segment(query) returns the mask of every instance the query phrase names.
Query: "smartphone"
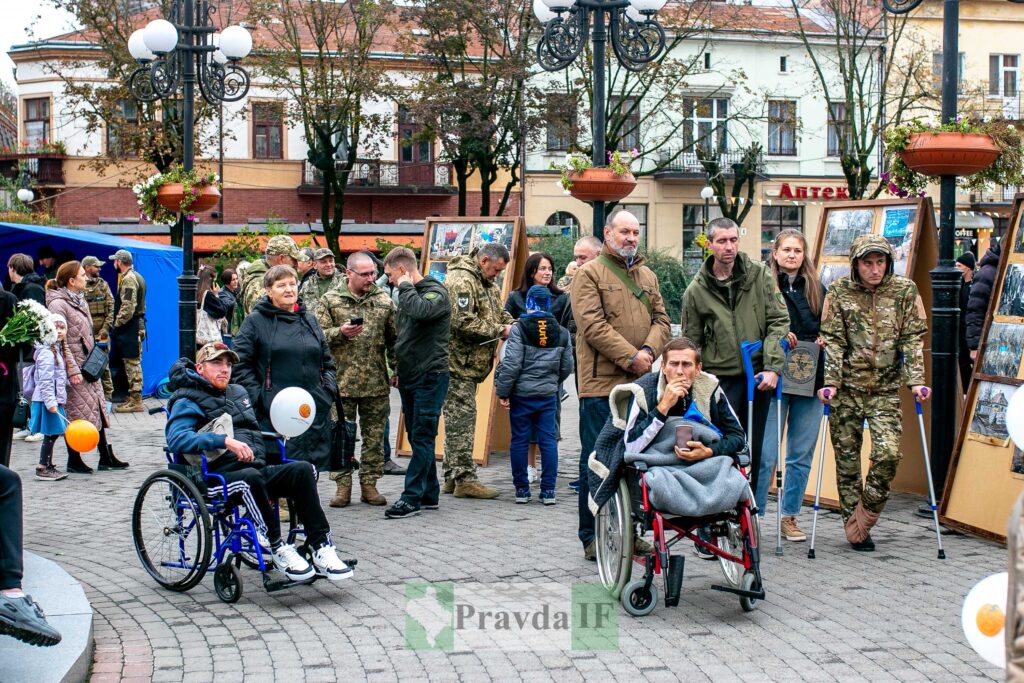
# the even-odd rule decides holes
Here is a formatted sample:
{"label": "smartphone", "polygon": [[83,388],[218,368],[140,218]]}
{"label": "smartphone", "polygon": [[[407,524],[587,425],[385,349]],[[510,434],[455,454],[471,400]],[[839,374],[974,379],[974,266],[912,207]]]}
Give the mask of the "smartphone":
{"label": "smartphone", "polygon": [[355,325],[361,325],[365,322],[364,321],[363,317],[354,317],[350,319],[350,324]]}
{"label": "smartphone", "polygon": [[687,443],[693,440],[692,426],[688,425],[680,425],[676,427],[676,445],[680,450],[685,451],[691,450]]}

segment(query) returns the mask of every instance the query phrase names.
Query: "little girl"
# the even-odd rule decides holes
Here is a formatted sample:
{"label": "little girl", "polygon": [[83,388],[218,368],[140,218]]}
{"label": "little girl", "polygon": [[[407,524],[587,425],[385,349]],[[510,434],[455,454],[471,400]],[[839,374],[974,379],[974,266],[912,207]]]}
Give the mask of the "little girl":
{"label": "little girl", "polygon": [[29,428],[32,433],[40,433],[44,436],[41,446],[39,463],[36,467],[35,478],[46,481],[56,481],[66,478],[68,474],[54,467],[52,455],[55,442],[65,432],[66,420],[64,408],[67,398],[68,377],[63,352],[63,346],[67,331],[67,321],[62,315],[51,313],[51,318],[57,331],[57,343],[50,345],[37,342],[34,352],[34,389],[32,395],[32,408]]}

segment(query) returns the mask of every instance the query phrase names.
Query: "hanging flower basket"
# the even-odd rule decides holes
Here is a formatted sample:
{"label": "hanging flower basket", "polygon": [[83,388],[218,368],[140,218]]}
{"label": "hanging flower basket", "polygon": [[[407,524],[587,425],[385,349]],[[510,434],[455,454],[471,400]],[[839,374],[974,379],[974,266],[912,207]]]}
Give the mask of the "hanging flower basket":
{"label": "hanging flower basket", "polygon": [[[179,212],[182,201],[186,195],[185,186],[181,183],[169,183],[160,187],[157,193],[157,200],[162,207],[173,213]],[[199,191],[188,208],[188,212],[195,214],[208,211],[216,206],[220,200],[221,194],[215,186],[208,185],[192,188]]]}
{"label": "hanging flower basket", "polygon": [[616,202],[628,196],[636,186],[637,182],[634,176],[628,172],[623,175],[616,174],[608,167],[593,167],[577,173],[573,173],[569,176],[572,182],[570,193],[573,197],[581,201],[590,202],[600,201],[607,202]]}
{"label": "hanging flower basket", "polygon": [[909,169],[928,176],[940,176],[945,175],[968,176],[988,168],[1000,155],[1000,151],[989,135],[951,132],[939,132],[935,133],[918,133],[910,135],[906,148],[900,152],[900,156]]}
{"label": "hanging flower basket", "polygon": [[176,223],[180,214],[191,220],[195,220],[195,214],[207,211],[216,206],[220,198],[218,174],[196,170],[184,171],[181,166],[176,166],[162,174],[157,174],[134,186],[133,190],[138,200],[140,218],[156,223],[161,223],[170,225]]}

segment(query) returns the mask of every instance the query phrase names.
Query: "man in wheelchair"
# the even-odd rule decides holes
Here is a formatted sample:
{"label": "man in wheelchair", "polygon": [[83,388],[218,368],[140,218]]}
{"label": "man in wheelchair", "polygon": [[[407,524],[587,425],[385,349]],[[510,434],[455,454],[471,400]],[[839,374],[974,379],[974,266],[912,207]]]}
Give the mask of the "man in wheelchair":
{"label": "man in wheelchair", "polygon": [[[178,454],[206,452],[207,469],[224,477],[230,494],[240,495],[259,533],[267,539],[275,566],[293,581],[306,581],[319,574],[333,581],[349,578],[354,571],[338,557],[330,535],[330,528],[319,501],[314,466],[306,462],[296,461],[267,466],[265,446],[258,421],[245,389],[230,382],[233,363],[238,362],[238,356],[223,343],[209,343],[198,350],[195,365],[182,358],[171,367],[168,387],[174,392],[168,403],[169,416],[165,430],[168,449]],[[279,498],[289,498],[304,530],[312,553],[312,567],[292,544],[283,543],[279,517],[269,501]],[[232,436],[204,428],[226,414],[230,419]],[[217,458],[211,455],[218,450],[223,451]]]}

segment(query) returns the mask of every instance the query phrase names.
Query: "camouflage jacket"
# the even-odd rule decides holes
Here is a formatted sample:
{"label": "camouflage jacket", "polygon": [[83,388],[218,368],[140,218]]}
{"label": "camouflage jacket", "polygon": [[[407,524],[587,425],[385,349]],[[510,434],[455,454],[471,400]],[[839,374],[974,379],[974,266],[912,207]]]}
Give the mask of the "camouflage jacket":
{"label": "camouflage jacket", "polygon": [[238,304],[242,306],[242,318],[252,312],[256,304],[266,293],[263,283],[263,277],[269,269],[268,265],[264,259],[258,259],[245,270],[237,299]]}
{"label": "camouflage jacket", "polygon": [[330,279],[321,278],[317,273],[307,278],[300,288],[299,295],[303,300],[309,310],[315,310],[319,302],[327,291],[347,287],[345,278],[342,271],[338,268]]}
{"label": "camouflage jacket", "polygon": [[[315,316],[323,331],[336,366],[339,395],[343,397],[381,396],[389,393],[389,367],[395,368],[396,318],[395,305],[385,291],[375,286],[364,296],[358,297],[349,291],[343,276],[340,287],[326,291],[315,310]],[[363,332],[350,340],[341,333],[340,327],[351,319],[363,317]]]}
{"label": "camouflage jacket", "polygon": [[114,317],[114,298],[108,283],[101,277],[96,277],[88,280],[84,294],[93,322],[93,336],[99,339],[101,332],[105,338],[113,323]]}
{"label": "camouflage jacket", "polygon": [[498,284],[485,279],[474,254],[458,257],[449,262],[445,284],[450,294],[451,308],[450,372],[453,377],[482,382],[492,370],[496,348],[504,326],[512,324],[515,319],[504,309]]}
{"label": "camouflage jacket", "polygon": [[135,317],[144,317],[146,309],[146,284],[144,279],[136,270],[132,269],[119,276],[118,291],[119,305],[113,325],[116,328],[123,327]]}
{"label": "camouflage jacket", "polygon": [[825,343],[825,386],[837,386],[840,392],[854,390],[873,394],[895,392],[902,385],[912,386],[925,384],[923,343],[927,328],[926,313],[915,282],[892,273],[892,252],[884,238],[869,236],[855,239],[853,250],[863,247],[862,240],[889,254],[889,271],[873,291],[859,282],[856,263],[852,263],[851,275],[835,281],[828,289],[824,306],[820,334]]}

